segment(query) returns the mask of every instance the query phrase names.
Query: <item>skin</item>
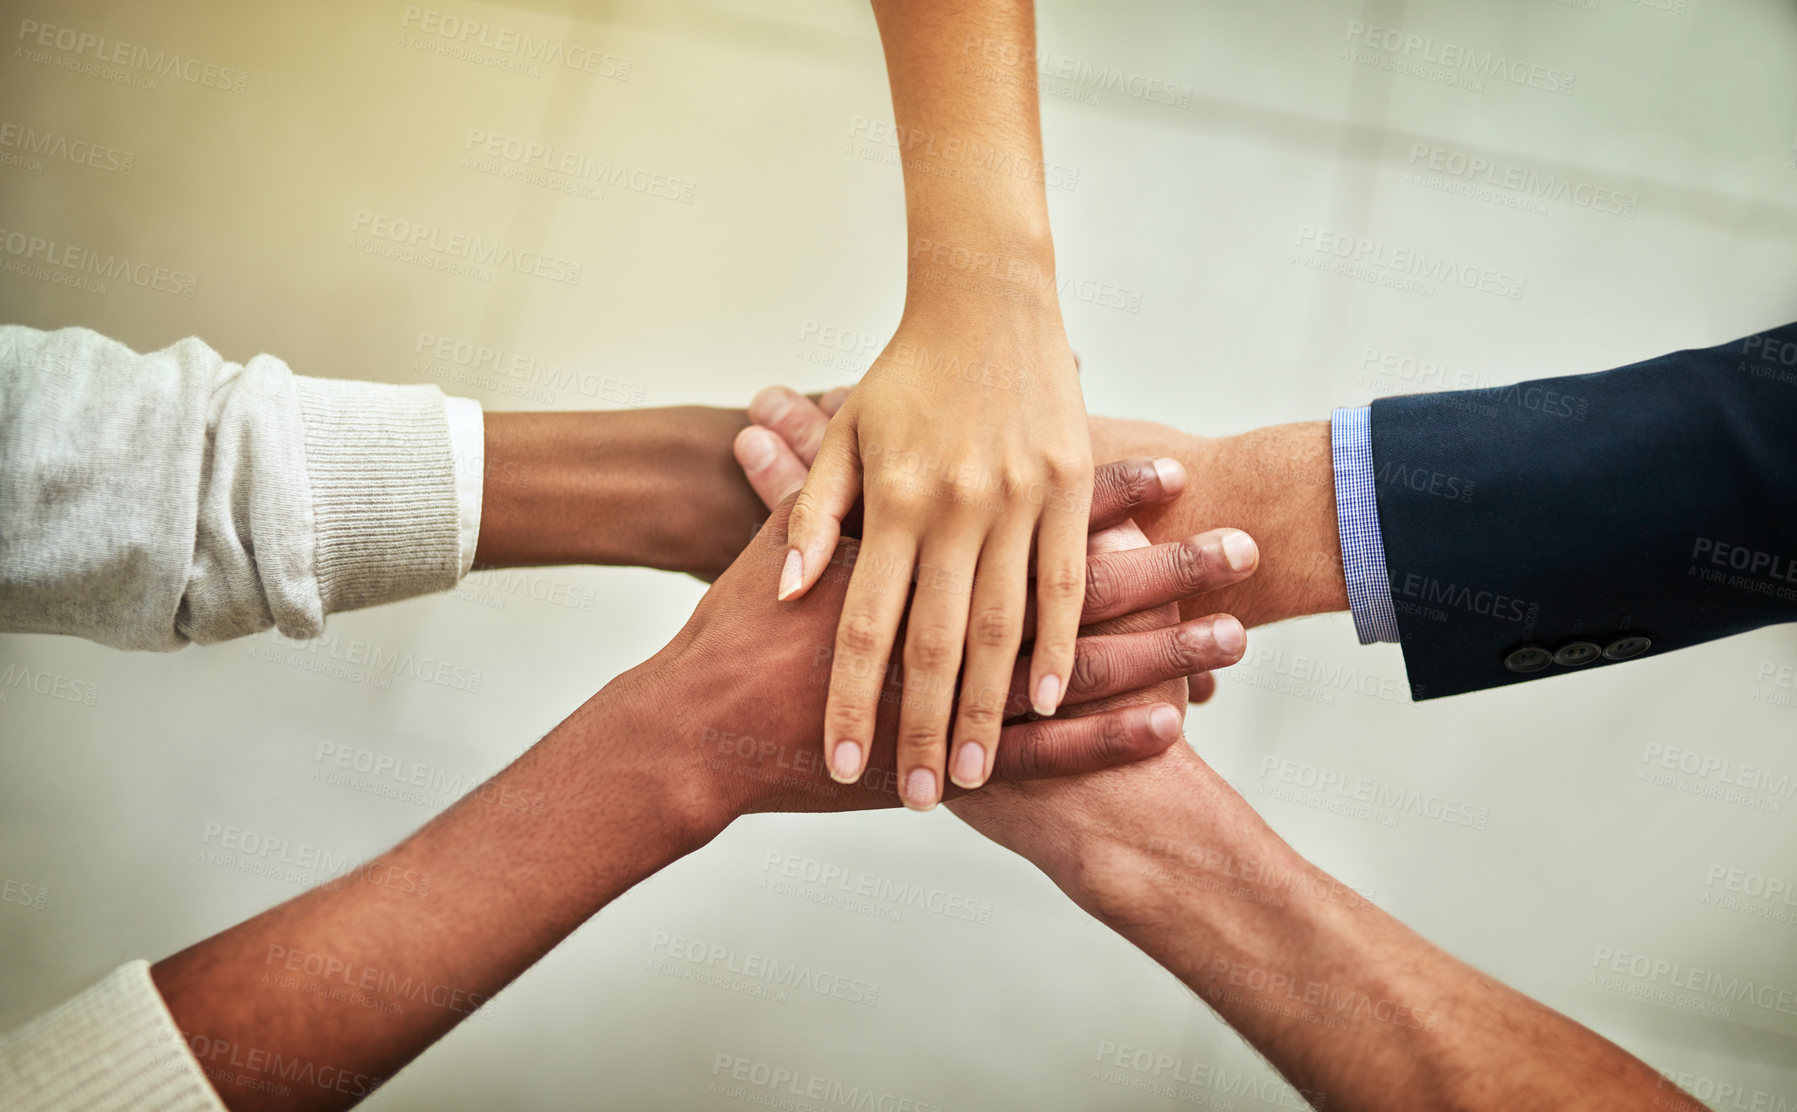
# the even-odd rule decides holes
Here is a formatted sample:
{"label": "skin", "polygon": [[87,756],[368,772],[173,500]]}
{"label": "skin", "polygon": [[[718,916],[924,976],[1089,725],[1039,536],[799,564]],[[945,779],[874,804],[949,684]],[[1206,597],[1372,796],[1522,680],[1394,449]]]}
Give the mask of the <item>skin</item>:
{"label": "skin", "polygon": [[[831,644],[858,546],[845,541],[835,565],[802,602],[780,603],[773,590],[784,547],[784,508],[716,581],[680,634],[652,659],[614,680],[508,768],[375,861],[155,964],[151,975],[196,1058],[232,1109],[335,1109],[362,1099],[626,889],[716,837],[741,813],[772,810],[831,811],[897,805],[897,682],[888,680],[868,768],[852,785],[837,783],[823,769],[820,726],[825,692],[818,661]],[[1226,616],[1181,623],[1172,600],[1238,581],[1253,570],[1229,566],[1218,533],[1157,549],[1093,555],[1089,568],[1091,634],[1077,646],[1067,712],[1055,720],[1021,721],[1027,668],[1015,661],[1007,740],[993,775],[1000,780],[1088,771],[1159,753],[1177,738],[1185,675],[1239,660],[1245,641],[1240,625]],[[1101,526],[1169,494],[1147,460],[1106,470],[1095,502]],[[549,550],[568,526],[559,510],[543,523],[542,538],[508,535],[528,520],[513,513],[483,523],[480,547],[493,553]],[[1125,628],[1108,622],[1143,610],[1150,614]],[[620,530],[660,528],[645,522],[619,522]]]}
{"label": "skin", "polygon": [[[906,197],[908,276],[904,310],[896,331],[822,440],[791,517],[780,598],[802,598],[821,574],[857,499],[863,506],[863,554],[843,607],[824,722],[826,750],[837,778],[852,781],[864,763],[879,689],[863,677],[883,675],[905,621],[900,659],[911,684],[899,718],[899,767],[907,806],[927,810],[941,799],[945,775],[964,788],[985,782],[997,751],[1004,690],[1020,640],[1025,602],[1033,596],[1041,616],[1028,685],[1036,711],[1051,715],[1063,700],[1079,618],[1092,460],[1077,372],[1060,313],[1045,192],[1035,78],[1033,0],[873,0],[891,85]],[[949,588],[911,592],[913,581]]]}
{"label": "skin", "polygon": [[[1516,992],[1437,948],[1303,858],[1185,744],[1139,762],[1061,781],[995,786],[950,805],[969,825],[1034,862],[1079,905],[1135,944],[1200,996],[1317,1107],[1363,1110],[1703,1109],[1648,1066],[1583,1025]],[[1181,605],[1204,610],[1225,603],[1251,625],[1347,607],[1335,523],[1327,422],[1289,425],[1232,438],[1207,440],[1149,423],[1093,420],[1094,454],[1145,453],[1176,458],[1206,481],[1137,516],[1147,527],[1112,530],[1097,542],[1112,551],[1148,545],[1154,536],[1223,521],[1251,524],[1267,552],[1254,576]],[[791,487],[833,398],[822,409],[807,402],[781,409],[779,429],[744,430],[736,451],[758,460],[748,477],[765,498]]]}

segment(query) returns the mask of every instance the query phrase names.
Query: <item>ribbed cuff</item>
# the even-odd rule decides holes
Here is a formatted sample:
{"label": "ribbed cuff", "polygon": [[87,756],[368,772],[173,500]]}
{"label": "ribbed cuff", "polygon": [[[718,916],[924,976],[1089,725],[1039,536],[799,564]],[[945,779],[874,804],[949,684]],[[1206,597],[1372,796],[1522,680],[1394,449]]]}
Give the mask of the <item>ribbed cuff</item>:
{"label": "ribbed cuff", "polygon": [[296,376],[312,502],[319,590],[325,614],[389,602],[454,587],[459,577],[459,513],[450,434],[442,392],[431,385],[399,386]]}
{"label": "ribbed cuff", "polygon": [[123,966],[83,993],[0,1037],[0,1107],[19,1112],[226,1112],[153,984],[147,962],[139,960]]}

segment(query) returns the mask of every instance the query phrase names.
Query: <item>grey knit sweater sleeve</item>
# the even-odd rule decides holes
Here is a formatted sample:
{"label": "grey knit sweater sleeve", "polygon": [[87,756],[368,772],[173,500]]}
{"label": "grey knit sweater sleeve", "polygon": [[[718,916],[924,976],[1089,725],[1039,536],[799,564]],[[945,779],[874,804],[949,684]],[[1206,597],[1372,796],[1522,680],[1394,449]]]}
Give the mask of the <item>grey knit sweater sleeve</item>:
{"label": "grey knit sweater sleeve", "polygon": [[247,635],[274,625],[291,638],[316,636],[327,614],[451,588],[460,576],[458,495],[444,395],[434,386],[397,386],[301,377],[267,354],[236,365],[193,337],[143,356],[86,328],[47,331],[0,325],[0,631],[72,634],[120,648],[169,650]]}

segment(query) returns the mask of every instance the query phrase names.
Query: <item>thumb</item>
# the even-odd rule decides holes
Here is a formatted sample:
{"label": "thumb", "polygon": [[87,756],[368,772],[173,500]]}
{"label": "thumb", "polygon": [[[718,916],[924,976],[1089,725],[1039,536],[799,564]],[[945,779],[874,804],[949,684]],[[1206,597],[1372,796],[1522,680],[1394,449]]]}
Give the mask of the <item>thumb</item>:
{"label": "thumb", "polygon": [[786,441],[775,433],[758,425],[750,425],[739,432],[734,441],[734,455],[750,484],[766,506],[772,509],[802,487],[808,470]]}
{"label": "thumb", "polygon": [[832,420],[792,510],[787,532],[789,550],[781,577],[778,597],[782,600],[801,597],[822,574],[834,552],[840,535],[842,519],[850,512],[861,492],[862,474],[855,427],[848,420]]}

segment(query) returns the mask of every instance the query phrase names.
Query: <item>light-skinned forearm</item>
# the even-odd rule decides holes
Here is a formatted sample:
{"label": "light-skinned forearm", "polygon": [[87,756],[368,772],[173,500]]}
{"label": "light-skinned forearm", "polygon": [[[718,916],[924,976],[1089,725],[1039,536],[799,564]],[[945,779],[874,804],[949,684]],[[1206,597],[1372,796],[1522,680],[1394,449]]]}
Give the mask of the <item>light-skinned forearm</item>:
{"label": "light-skinned forearm", "polygon": [[644,566],[715,578],[743,548],[767,514],[732,456],[732,439],[748,422],[744,410],[688,406],[666,408],[586,412],[486,413],[482,516],[475,568],[569,564]]}
{"label": "light-skinned forearm", "polygon": [[155,964],[151,975],[196,1056],[231,1109],[334,1109],[353,1104],[480,1006],[618,894],[709,839],[724,822],[713,800],[692,798],[702,778],[676,775],[659,737],[630,703],[625,679],[596,696],[516,762],[389,852],[357,870]]}

